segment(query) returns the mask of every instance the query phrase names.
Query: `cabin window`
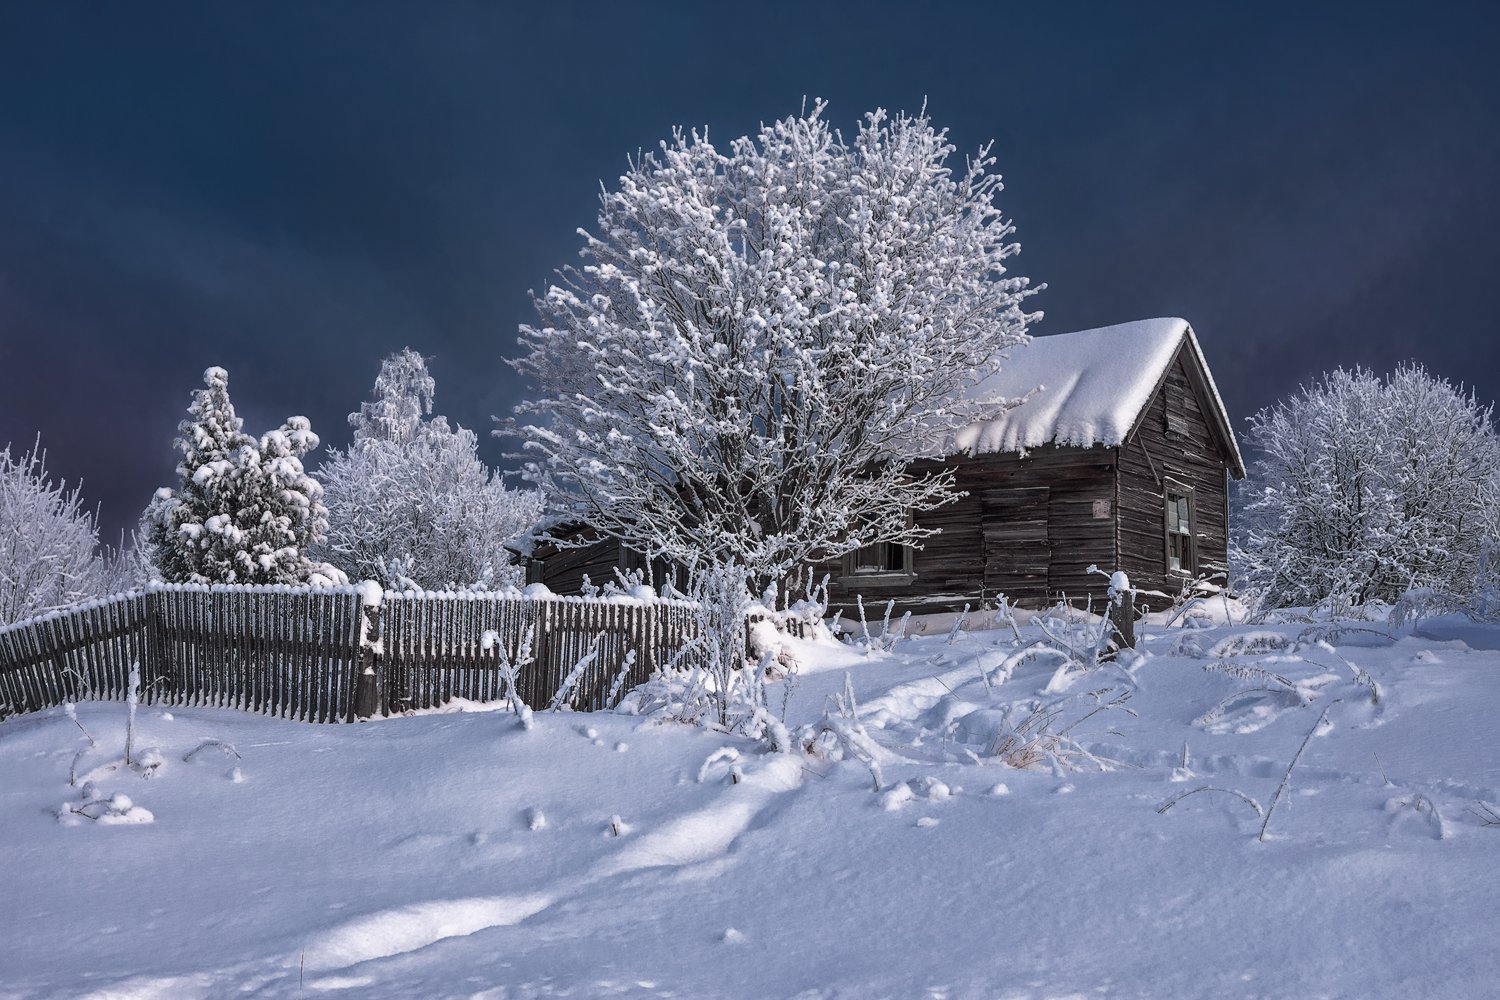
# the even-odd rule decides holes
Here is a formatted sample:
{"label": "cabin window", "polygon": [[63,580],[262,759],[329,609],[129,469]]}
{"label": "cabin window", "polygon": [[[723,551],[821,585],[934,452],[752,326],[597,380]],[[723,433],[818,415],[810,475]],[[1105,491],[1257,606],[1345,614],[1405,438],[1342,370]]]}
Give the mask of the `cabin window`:
{"label": "cabin window", "polygon": [[1193,489],[1170,482],[1166,483],[1165,498],[1165,548],[1168,572],[1196,576],[1195,519]]}
{"label": "cabin window", "polygon": [[878,542],[860,548],[847,557],[846,571],[850,574],[871,574],[910,573],[910,547],[890,542]]}

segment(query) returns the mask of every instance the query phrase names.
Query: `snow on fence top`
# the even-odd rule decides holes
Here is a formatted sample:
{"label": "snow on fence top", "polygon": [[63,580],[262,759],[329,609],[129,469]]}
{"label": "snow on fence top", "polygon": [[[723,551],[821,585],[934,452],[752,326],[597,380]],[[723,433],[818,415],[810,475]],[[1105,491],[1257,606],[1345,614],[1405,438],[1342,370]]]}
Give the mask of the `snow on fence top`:
{"label": "snow on fence top", "polygon": [[691,602],[685,600],[620,594],[594,597],[557,595],[538,583],[521,590],[512,587],[496,591],[406,591],[382,590],[366,581],[358,584],[340,585],[249,584],[189,584],[153,582],[138,590],[131,590],[101,597],[0,626],[0,636],[36,626],[41,623],[100,608],[128,599],[151,593],[231,593],[359,597],[366,606],[392,600],[423,601],[532,601],[559,604],[601,605],[654,605],[685,608],[692,607]]}
{"label": "snow on fence top", "polygon": [[141,596],[145,590],[132,589],[44,612],[31,617],[0,625],[0,636],[16,632],[81,612],[90,612],[111,605],[116,602]]}
{"label": "snow on fence top", "polygon": [[1203,369],[1214,404],[1225,412],[1190,325],[1181,318],[1156,318],[1071,333],[1034,338],[1028,345],[1014,349],[1001,370],[964,394],[971,400],[1023,397],[1037,391],[1023,403],[991,419],[975,421],[956,433],[953,451],[974,454],[1021,451],[1046,445],[1115,447],[1124,442],[1184,340]]}

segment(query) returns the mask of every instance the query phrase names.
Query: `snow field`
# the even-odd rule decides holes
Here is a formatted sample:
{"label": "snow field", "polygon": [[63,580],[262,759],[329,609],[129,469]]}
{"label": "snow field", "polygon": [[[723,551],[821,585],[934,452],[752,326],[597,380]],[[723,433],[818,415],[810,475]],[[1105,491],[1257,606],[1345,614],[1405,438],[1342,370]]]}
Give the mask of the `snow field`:
{"label": "snow field", "polygon": [[[0,996],[265,997],[1038,997],[1491,996],[1500,977],[1498,827],[1486,827],[1477,803],[1500,805],[1500,757],[1489,744],[1500,693],[1500,631],[1429,623],[1426,637],[1350,631],[1298,646],[1307,626],[1146,630],[1147,656],[1132,665],[1057,680],[1055,662],[1025,660],[998,682],[1015,649],[1008,629],[903,639],[891,653],[792,641],[800,661],[786,721],[793,727],[816,720],[849,674],[886,782],[878,793],[860,761],[774,753],[716,732],[617,714],[538,713],[529,732],[507,711],[448,711],[351,726],[310,726],[219,710],[142,708],[137,721],[138,759],[159,761],[150,774],[110,765],[124,745],[124,706],[83,703],[76,715],[98,742],[77,765],[103,801],[123,794],[154,823],[61,826],[58,804],[83,801],[68,772],[87,740],[62,710],[0,723],[0,836],[9,848],[7,905],[0,913]],[[1018,771],[990,751],[1038,698],[1068,724],[1120,693],[1132,697],[1077,724],[1071,735],[1085,755]],[[1293,755],[1325,708],[1331,725],[1310,739],[1260,843],[1261,818],[1235,794],[1196,793],[1157,813],[1173,795],[1210,785],[1269,805]],[[1341,657],[1379,683],[1378,705]]]}

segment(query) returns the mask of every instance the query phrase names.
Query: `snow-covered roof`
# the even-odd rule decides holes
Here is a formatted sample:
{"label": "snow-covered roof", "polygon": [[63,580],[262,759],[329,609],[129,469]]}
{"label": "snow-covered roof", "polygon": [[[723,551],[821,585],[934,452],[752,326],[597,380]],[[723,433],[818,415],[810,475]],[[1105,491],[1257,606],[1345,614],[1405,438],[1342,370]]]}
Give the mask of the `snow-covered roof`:
{"label": "snow-covered roof", "polygon": [[956,432],[953,451],[974,454],[1023,451],[1049,444],[1072,446],[1118,446],[1126,440],[1184,341],[1197,361],[1213,412],[1206,415],[1226,437],[1235,466],[1243,468],[1225,411],[1190,324],[1179,318],[1154,318],[1072,333],[1034,338],[1028,345],[1012,349],[1001,370],[965,393],[970,400],[1016,399],[1036,390],[1027,401],[990,419],[977,420]]}

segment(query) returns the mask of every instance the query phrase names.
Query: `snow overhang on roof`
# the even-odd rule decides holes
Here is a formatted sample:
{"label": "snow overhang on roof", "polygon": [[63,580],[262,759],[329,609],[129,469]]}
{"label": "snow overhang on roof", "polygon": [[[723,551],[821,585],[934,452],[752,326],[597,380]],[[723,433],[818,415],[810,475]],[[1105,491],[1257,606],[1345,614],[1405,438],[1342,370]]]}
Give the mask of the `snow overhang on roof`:
{"label": "snow overhang on roof", "polygon": [[951,453],[1017,453],[1046,445],[1115,447],[1125,442],[1154,395],[1179,350],[1185,343],[1200,377],[1209,411],[1206,415],[1219,432],[1231,456],[1232,471],[1238,479],[1245,471],[1225,410],[1190,324],[1179,318],[1155,318],[1084,331],[1034,338],[1028,345],[1012,349],[1001,370],[964,394],[971,401],[1020,398],[1033,393],[1027,401],[994,417],[973,422],[956,432]]}

